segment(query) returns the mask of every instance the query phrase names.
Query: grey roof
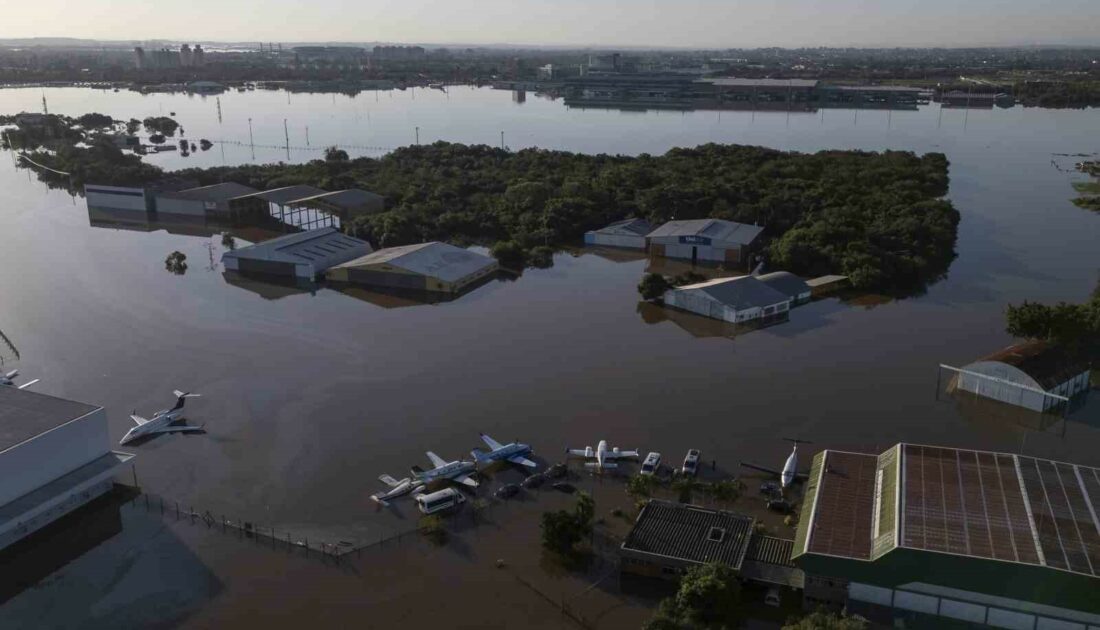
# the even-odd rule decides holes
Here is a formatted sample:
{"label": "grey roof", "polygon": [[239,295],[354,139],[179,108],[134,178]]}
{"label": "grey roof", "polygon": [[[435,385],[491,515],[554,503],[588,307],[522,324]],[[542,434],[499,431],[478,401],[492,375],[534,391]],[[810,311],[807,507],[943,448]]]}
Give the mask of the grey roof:
{"label": "grey roof", "polygon": [[775,88],[775,87],[810,88],[816,87],[819,81],[810,79],[773,79],[767,78],[763,79],[749,78],[716,78],[704,80],[719,86],[748,87]]}
{"label": "grey roof", "polygon": [[288,202],[314,196],[324,194],[327,192],[322,189],[307,185],[293,185],[284,187],[251,193],[237,197],[237,199],[253,197],[259,198],[269,202],[285,206]]}
{"label": "grey roof", "polygon": [[442,242],[430,242],[383,249],[339,265],[339,267],[360,267],[385,263],[416,273],[450,282],[456,281],[486,268],[496,266],[497,262],[492,258]]}
{"label": "grey roof", "polygon": [[808,286],[814,287],[845,281],[849,278],[844,275],[826,275],[804,281]]}
{"label": "grey roof", "polygon": [[759,235],[763,231],[763,227],[718,219],[696,219],[694,220],[680,220],[670,221],[662,225],[649,234],[649,238],[688,236],[705,236],[710,238],[714,241],[730,242],[745,245],[752,243]]}
{"label": "grey roof", "polygon": [[307,205],[311,202],[318,201],[349,209],[354,209],[375,201],[385,198],[375,193],[360,189],[348,189],[339,191],[327,192],[289,201],[288,203],[296,205]]}
{"label": "grey roof", "polygon": [[789,272],[783,271],[778,271],[756,276],[758,280],[765,283],[770,287],[790,297],[795,297],[812,292],[810,286],[802,279]]}
{"label": "grey roof", "polygon": [[644,219],[638,218],[629,218],[614,222],[602,228],[591,231],[595,233],[624,235],[631,236],[645,236],[654,230],[651,223]]}
{"label": "grey roof", "polygon": [[3,385],[0,385],[0,453],[27,440],[95,411],[100,407]]}
{"label": "grey roof", "polygon": [[289,234],[224,253],[222,258],[250,258],[291,263],[312,264],[319,270],[324,270],[331,266],[355,258],[371,251],[370,244],[342,233],[334,227],[327,227],[318,229]]}
{"label": "grey roof", "polygon": [[740,568],[748,548],[754,522],[752,517],[731,512],[651,499],[643,508],[622,546],[623,550],[652,554],[700,564],[715,561],[728,565],[736,569]]}
{"label": "grey roof", "polygon": [[675,288],[671,291],[699,290],[703,292],[720,302],[737,310],[741,310],[756,307],[761,308],[788,301],[790,297],[752,276],[740,276],[731,278],[721,278],[700,283]]}
{"label": "grey roof", "polygon": [[908,86],[896,86],[882,85],[864,86],[842,85],[840,86],[830,86],[830,89],[848,91],[875,92],[915,93],[913,94],[929,92],[933,90],[924,88]]}
{"label": "grey roof", "polygon": [[178,191],[168,195],[174,198],[207,201],[222,201],[257,192],[256,189],[234,182],[227,182],[212,185]]}

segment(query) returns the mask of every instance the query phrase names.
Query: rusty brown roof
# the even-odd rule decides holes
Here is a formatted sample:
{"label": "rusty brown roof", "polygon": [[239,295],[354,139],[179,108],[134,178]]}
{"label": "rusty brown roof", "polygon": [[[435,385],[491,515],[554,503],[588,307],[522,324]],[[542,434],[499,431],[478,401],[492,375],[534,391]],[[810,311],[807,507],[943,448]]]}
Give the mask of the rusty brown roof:
{"label": "rusty brown roof", "polygon": [[1073,350],[1063,345],[1039,340],[1033,340],[1010,346],[981,359],[980,361],[999,362],[1015,367],[1027,374],[1046,389],[1053,388],[1090,369],[1090,361],[1085,353]]}

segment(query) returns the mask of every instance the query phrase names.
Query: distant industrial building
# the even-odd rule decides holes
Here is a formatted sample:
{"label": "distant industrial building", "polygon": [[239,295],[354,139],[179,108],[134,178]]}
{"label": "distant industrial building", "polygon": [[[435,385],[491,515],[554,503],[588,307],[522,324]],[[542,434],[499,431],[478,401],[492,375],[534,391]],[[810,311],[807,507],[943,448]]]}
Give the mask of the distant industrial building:
{"label": "distant industrial building", "polygon": [[404,61],[416,61],[424,59],[426,52],[424,48],[420,46],[375,46],[373,49],[373,59],[383,61],[389,60]]}
{"label": "distant industrial building", "polygon": [[805,573],[804,605],[846,607],[848,611],[889,626],[912,628],[956,628],[988,626],[1006,628],[1085,630],[1100,627],[1100,527],[1096,518],[1100,499],[1100,469],[1020,455],[900,443],[879,455],[827,450],[815,455],[805,490],[792,559]]}
{"label": "distant industrial building", "polygon": [[738,102],[754,104],[777,102],[782,103],[810,103],[817,98],[818,80],[792,79],[720,78],[715,79],[702,79],[700,83],[708,83],[714,87],[721,100],[725,102]]}
{"label": "distant industrial building", "polygon": [[787,271],[778,271],[755,276],[758,280],[789,298],[791,307],[809,302],[812,297],[812,291],[809,285],[802,279]]}
{"label": "distant industrial building", "polygon": [[106,413],[100,407],[0,385],[0,548],[4,548],[49,524],[111,489],[114,476],[134,455],[111,450]]}
{"label": "distant industrial building", "polygon": [[369,243],[343,234],[333,227],[319,229],[290,234],[223,253],[221,260],[226,270],[247,274],[256,274],[310,280],[322,274],[331,267],[359,258],[370,253],[372,249]]}
{"label": "distant industrial building", "polygon": [[644,250],[646,246],[646,236],[653,231],[653,227],[646,219],[634,218],[622,219],[597,230],[586,232],[584,236],[584,241],[586,245],[604,246]]}
{"label": "distant industrial building", "polygon": [[729,278],[721,278],[671,289],[664,293],[663,300],[665,305],[727,322],[739,324],[768,324],[787,321],[792,299],[754,276],[740,276]]}
{"label": "distant industrial building", "polygon": [[498,270],[498,262],[492,258],[439,241],[419,244],[382,249],[362,257],[331,268],[325,276],[332,281],[384,288],[457,294],[477,283],[488,278]]}
{"label": "distant industrial building", "polygon": [[343,64],[356,64],[362,61],[366,55],[366,50],[360,47],[336,46],[300,46],[292,49],[298,65],[307,65],[320,63]]}
{"label": "distant industrial building", "polygon": [[693,264],[699,261],[706,261],[724,263],[742,263],[747,260],[764,228],[720,219],[674,220],[666,223],[649,234],[647,238],[648,250],[651,255],[690,260]]}
{"label": "distant industrial building", "polygon": [[1011,346],[959,369],[949,368],[956,372],[954,385],[956,389],[1039,412],[1044,412],[1065,403],[1069,399],[1090,389],[1091,362],[1086,354],[1074,351],[1064,346],[1044,341],[1030,341]]}

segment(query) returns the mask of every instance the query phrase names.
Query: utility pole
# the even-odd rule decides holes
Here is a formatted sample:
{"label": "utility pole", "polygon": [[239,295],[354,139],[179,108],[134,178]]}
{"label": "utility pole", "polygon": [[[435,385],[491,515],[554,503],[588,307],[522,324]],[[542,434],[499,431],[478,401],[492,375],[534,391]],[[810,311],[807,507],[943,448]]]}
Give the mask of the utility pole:
{"label": "utility pole", "polygon": [[501,137],[501,146],[502,152],[505,148],[504,139],[504,133],[503,129],[500,133]]}
{"label": "utility pole", "polygon": [[216,97],[216,100],[217,112],[219,124],[221,124],[223,120],[222,119],[222,112],[220,102],[220,97]]}
{"label": "utility pole", "polygon": [[311,146],[310,145],[309,132],[308,124],[306,127],[305,125],[305,135],[307,147]]}
{"label": "utility pole", "polygon": [[416,145],[419,145],[419,126],[415,127],[415,136],[416,140],[415,141]]}
{"label": "utility pole", "polygon": [[289,139],[287,123],[287,119],[284,118],[284,134],[287,153],[289,159]]}
{"label": "utility pole", "polygon": [[248,120],[250,139],[250,143],[252,159],[255,160],[254,142],[252,126],[252,120],[250,117]]}

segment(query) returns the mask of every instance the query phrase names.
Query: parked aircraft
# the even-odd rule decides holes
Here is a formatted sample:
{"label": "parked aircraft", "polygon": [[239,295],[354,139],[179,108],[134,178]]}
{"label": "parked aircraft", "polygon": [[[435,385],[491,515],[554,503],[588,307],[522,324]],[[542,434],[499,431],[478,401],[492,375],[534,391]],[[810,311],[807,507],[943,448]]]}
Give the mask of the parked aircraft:
{"label": "parked aircraft", "polygon": [[798,456],[797,449],[799,443],[809,443],[803,440],[788,438],[783,438],[788,441],[794,442],[794,446],[781,471],[747,462],[742,462],[741,466],[747,468],[771,474],[776,476],[780,480],[781,488],[785,490],[794,483],[804,481],[808,478],[808,472],[798,472]]}
{"label": "parked aircraft", "polygon": [[425,471],[418,466],[412,466],[413,481],[426,485],[436,480],[452,480],[470,487],[477,487],[479,483],[468,475],[475,471],[475,463],[463,460],[448,462],[429,450],[426,454],[433,464],[434,468]]}
{"label": "parked aircraft", "polygon": [[636,458],[640,455],[637,450],[627,451],[623,451],[616,447],[610,449],[606,440],[600,440],[595,450],[590,445],[583,449],[566,449],[567,454],[574,456],[597,460],[593,462],[586,462],[584,467],[600,470],[617,468],[618,465],[613,460],[625,458]]}
{"label": "parked aircraft", "polygon": [[156,412],[151,419],[147,419],[135,413],[130,416],[137,426],[130,429],[122,439],[119,444],[126,444],[140,438],[156,434],[177,432],[182,433],[189,433],[205,432],[202,426],[178,425],[174,424],[181,420],[186,399],[201,396],[197,394],[177,390],[173,392],[177,399],[174,407]]}
{"label": "parked aircraft", "polygon": [[477,463],[482,464],[500,461],[506,461],[516,464],[534,468],[538,465],[525,457],[533,451],[530,445],[517,442],[502,444],[482,432],[480,436],[491,450],[488,454],[476,448],[471,453]]}
{"label": "parked aircraft", "polygon": [[38,382],[41,379],[35,379],[18,386],[15,385],[14,380],[20,372],[16,369],[11,371],[6,374],[0,374],[0,386],[10,386],[17,387],[17,389],[24,389]]}
{"label": "parked aircraft", "polygon": [[388,500],[396,498],[408,494],[416,494],[424,490],[425,484],[415,481],[410,477],[399,480],[397,480],[387,474],[383,474],[378,479],[391,488],[389,490],[376,493],[371,495],[371,499],[382,506],[389,506]]}

